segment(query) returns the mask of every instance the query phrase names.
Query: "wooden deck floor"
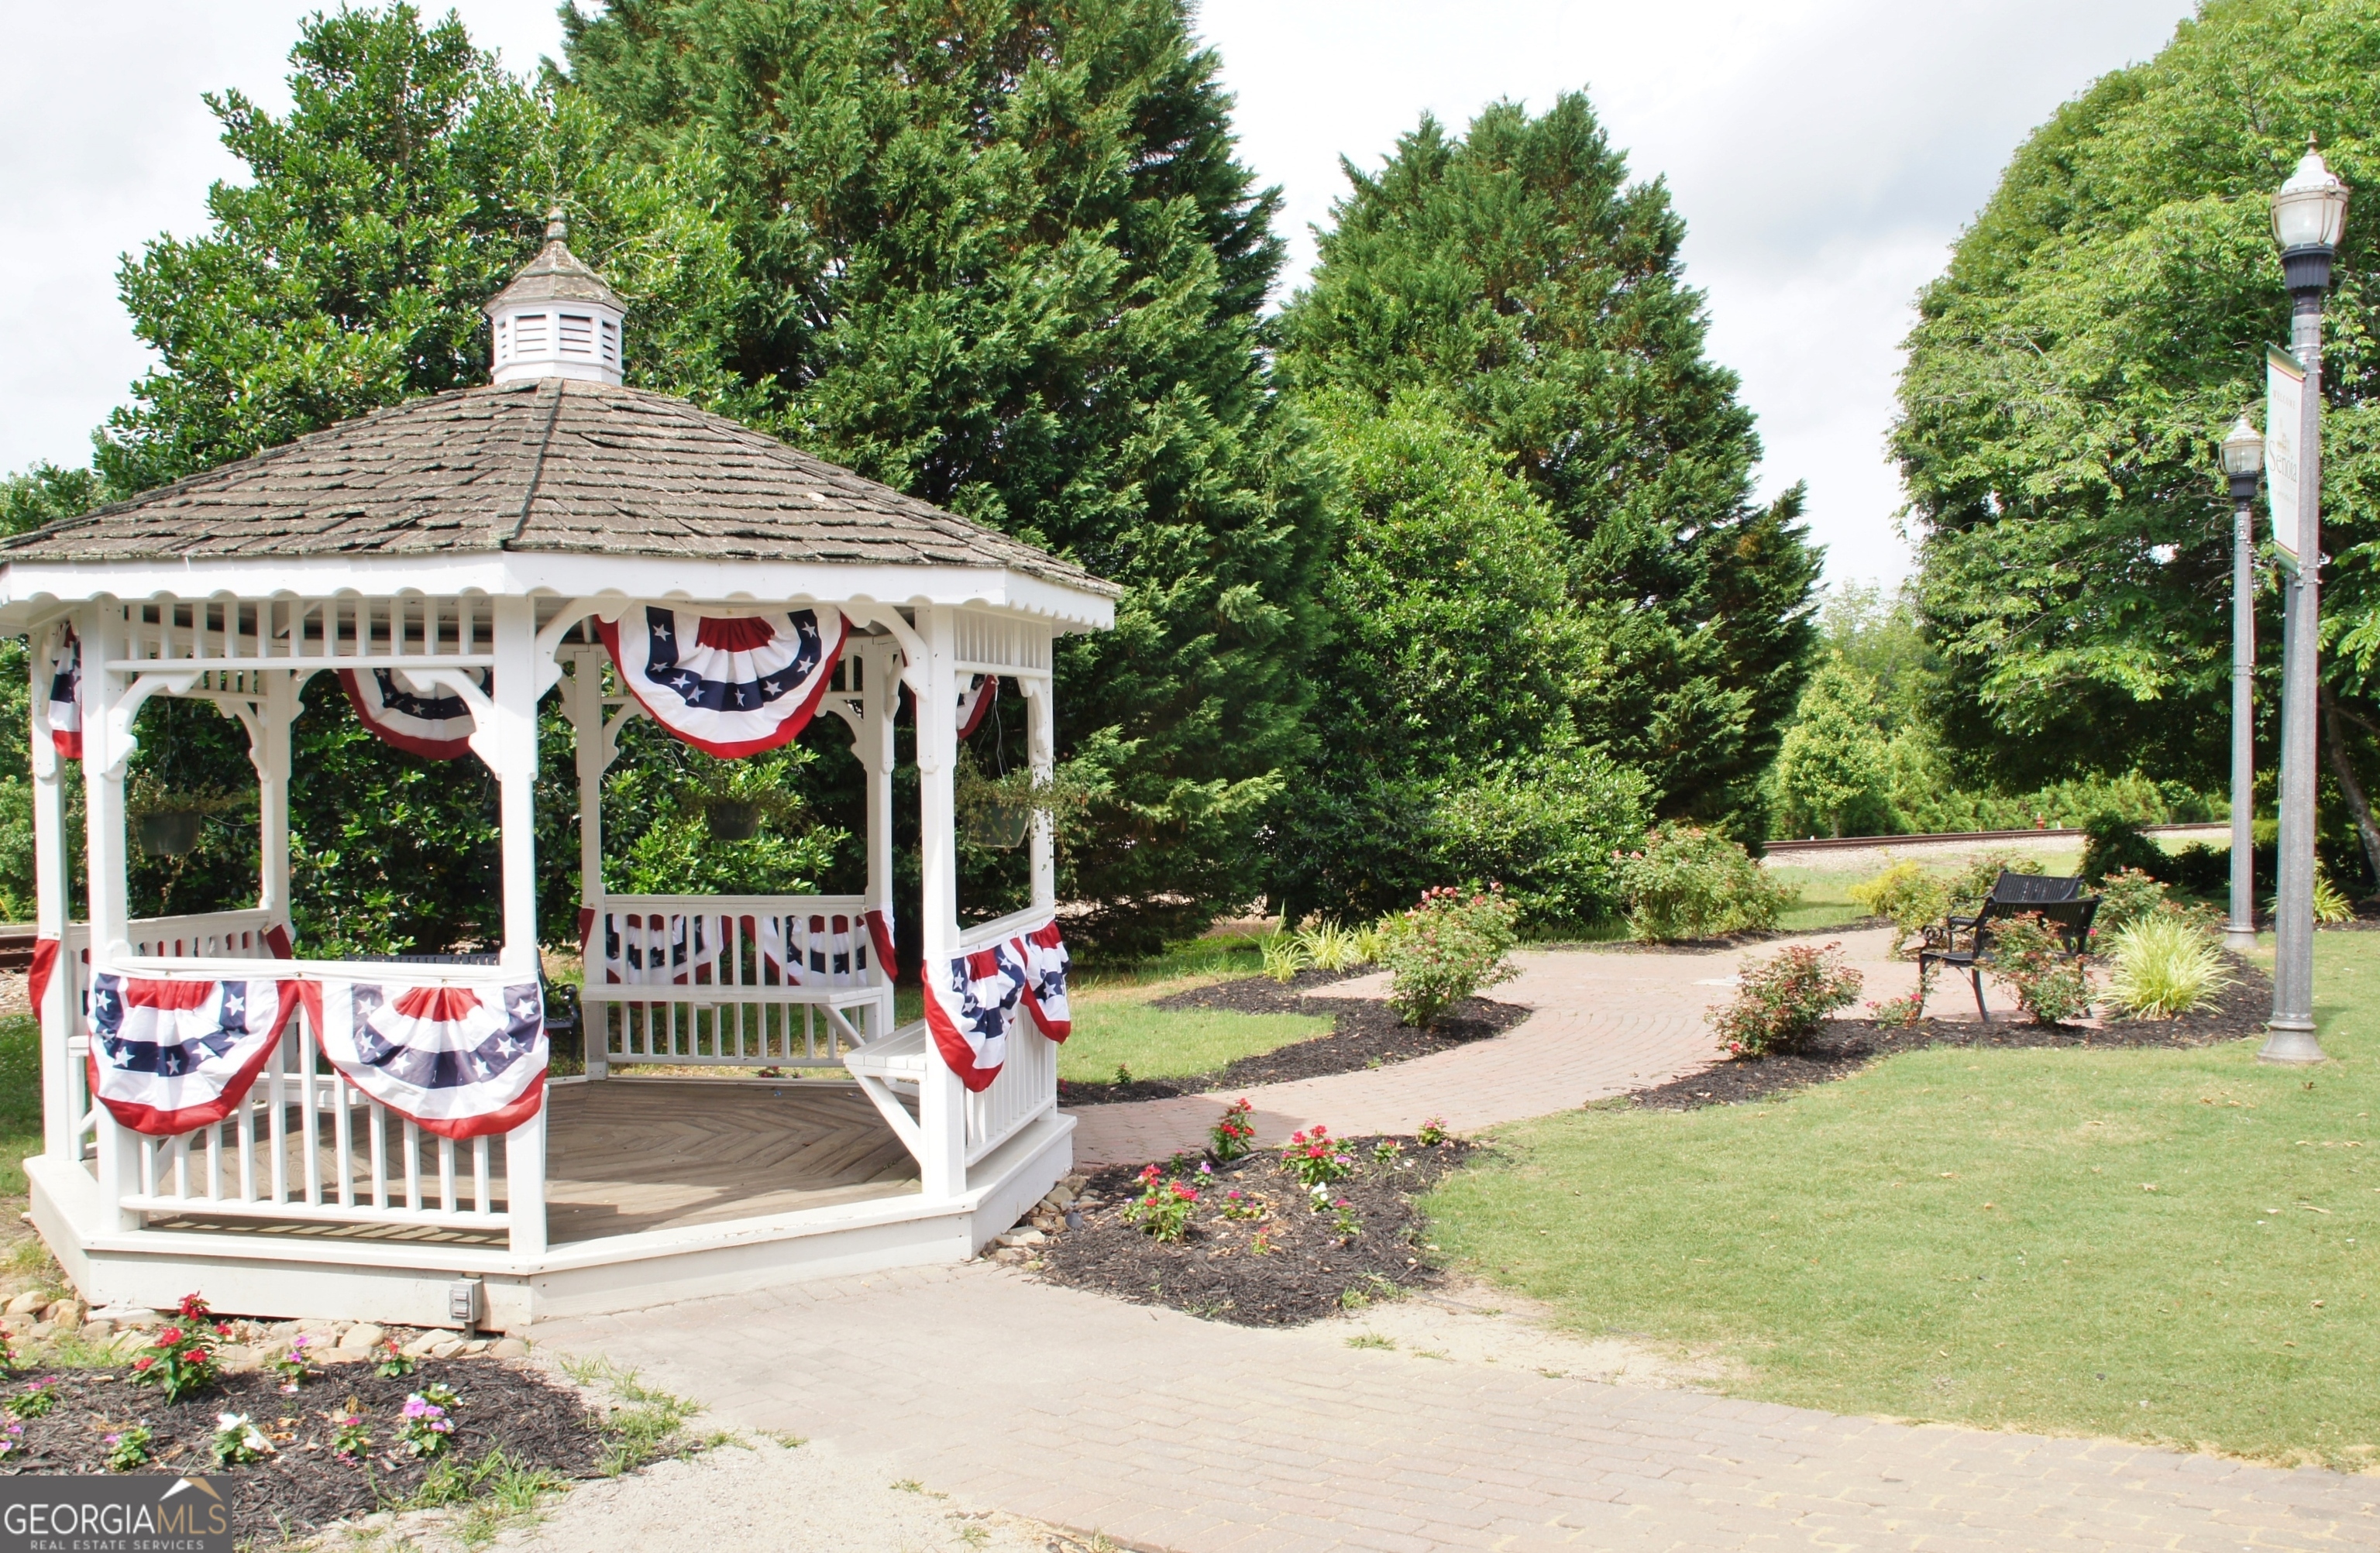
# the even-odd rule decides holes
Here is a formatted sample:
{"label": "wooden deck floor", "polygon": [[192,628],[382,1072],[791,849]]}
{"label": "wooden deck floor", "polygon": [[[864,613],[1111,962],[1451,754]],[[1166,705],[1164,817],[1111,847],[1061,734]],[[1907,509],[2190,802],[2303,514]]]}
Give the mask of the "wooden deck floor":
{"label": "wooden deck floor", "polygon": [[[795,1081],[779,1085],[714,1080],[616,1078],[595,1083],[555,1086],[548,1094],[548,1243],[561,1244],[620,1234],[773,1214],[915,1192],[919,1187],[916,1162],[864,1097],[849,1086]],[[384,1239],[502,1246],[504,1234],[465,1228],[322,1223],[212,1216],[201,1212],[152,1216],[155,1228],[308,1238]],[[293,1121],[287,1146],[289,1180],[302,1179],[302,1147]],[[505,1207],[501,1145],[492,1150],[493,1207]],[[317,1152],[326,1179],[336,1168],[327,1141]]]}
{"label": "wooden deck floor", "polygon": [[552,1244],[784,1212],[914,1192],[919,1183],[915,1161],[865,1098],[848,1086],[790,1083],[779,1087],[704,1080],[613,1079],[555,1087],[549,1101],[548,1226]]}

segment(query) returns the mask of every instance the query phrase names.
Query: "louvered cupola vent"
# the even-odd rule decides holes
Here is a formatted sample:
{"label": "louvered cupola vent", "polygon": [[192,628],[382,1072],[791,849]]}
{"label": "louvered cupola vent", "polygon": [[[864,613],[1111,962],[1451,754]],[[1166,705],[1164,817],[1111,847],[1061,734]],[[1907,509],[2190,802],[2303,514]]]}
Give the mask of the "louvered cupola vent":
{"label": "louvered cupola vent", "polygon": [[604,282],[568,249],[563,211],[550,212],[545,249],[485,306],[493,332],[492,381],[496,384],[556,376],[618,385],[623,382],[623,333],[626,307]]}

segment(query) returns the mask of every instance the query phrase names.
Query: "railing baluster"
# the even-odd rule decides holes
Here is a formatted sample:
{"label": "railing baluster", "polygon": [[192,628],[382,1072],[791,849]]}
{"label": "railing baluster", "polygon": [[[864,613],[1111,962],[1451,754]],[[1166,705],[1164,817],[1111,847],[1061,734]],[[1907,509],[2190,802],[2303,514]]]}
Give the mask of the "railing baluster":
{"label": "railing baluster", "polygon": [[316,1080],[310,1048],[304,1054],[299,1070],[299,1086],[303,1150],[304,1201],[310,1206],[320,1206],[322,1202],[322,1177],[320,1150],[321,1134]]}
{"label": "railing baluster", "polygon": [[237,1151],[240,1202],[251,1202],[256,1200],[253,1138],[256,1113],[255,1088],[252,1085],[248,1094],[244,1095],[237,1109]]}
{"label": "railing baluster", "polygon": [[405,1187],[407,1208],[419,1212],[422,1206],[420,1193],[419,1130],[417,1123],[407,1119],[404,1125],[403,1145]]}
{"label": "railing baluster", "polygon": [[442,1212],[451,1213],[457,1212],[455,1182],[455,1153],[454,1140],[442,1135],[438,1140],[438,1159],[440,1180],[440,1203]]}
{"label": "railing baluster", "polygon": [[353,1207],[355,1203],[351,1114],[342,1082],[334,1075],[327,1079],[327,1094],[333,1108],[334,1157],[339,1201],[342,1207]]}
{"label": "railing baluster", "polygon": [[492,1212],[491,1181],[491,1140],[484,1134],[473,1139],[473,1164],[476,1212],[483,1217]]}
{"label": "railing baluster", "polygon": [[371,1154],[371,1181],[372,1207],[384,1211],[388,1207],[385,1162],[386,1131],[384,1108],[377,1101],[370,1101],[369,1106],[369,1127]]}
{"label": "railing baluster", "polygon": [[271,1084],[268,1120],[271,1149],[270,1174],[273,1203],[286,1202],[286,1103],[285,1073],[289,1049],[298,1037],[294,1021],[268,1063],[267,1075]]}
{"label": "railing baluster", "polygon": [[222,1157],[221,1138],[224,1123],[219,1122],[206,1127],[206,1168],[205,1196],[212,1201],[221,1201]]}

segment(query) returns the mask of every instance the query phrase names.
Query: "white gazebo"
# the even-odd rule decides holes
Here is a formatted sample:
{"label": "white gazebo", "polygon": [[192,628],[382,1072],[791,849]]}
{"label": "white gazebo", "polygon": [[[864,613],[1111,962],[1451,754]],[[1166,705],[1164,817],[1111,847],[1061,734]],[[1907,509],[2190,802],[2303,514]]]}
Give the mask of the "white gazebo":
{"label": "white gazebo", "polygon": [[[492,302],[493,382],[372,414],[0,546],[0,629],[30,636],[45,1148],[27,1164],[36,1225],[92,1303],[165,1305],[193,1289],[227,1312],[521,1329],[539,1315],[613,1310],[839,1272],[973,1256],[1070,1170],[1072,1120],[1058,1113],[1053,1038],[1065,1028],[1048,817],[1033,827],[1029,909],[962,928],[952,786],[965,699],[997,676],[1023,693],[1034,768],[1051,762],[1053,638],[1112,625],[1115,588],[1045,553],[672,398],[622,386],[625,308],[554,229],[542,254]],[[315,959],[289,937],[291,723],[311,682],[402,748],[485,762],[500,785],[502,945],[493,954],[387,961]],[[868,778],[866,892],[853,896],[629,897],[605,888],[599,792],[624,722],[647,715],[698,746],[735,753],[781,743],[818,712],[842,720]],[[126,776],[140,707],[158,695],[207,701],[245,726],[259,785],[261,888],[253,908],[158,920],[128,915]],[[547,1074],[531,838],[539,701],[555,686],[577,737],[586,1077]],[[914,709],[923,840],[921,952],[933,1021],[895,1027],[890,948],[893,725],[905,686]],[[87,787],[88,921],[69,921],[61,762],[79,758]],[[784,1080],[636,1076],[653,1066],[786,1070]]]}

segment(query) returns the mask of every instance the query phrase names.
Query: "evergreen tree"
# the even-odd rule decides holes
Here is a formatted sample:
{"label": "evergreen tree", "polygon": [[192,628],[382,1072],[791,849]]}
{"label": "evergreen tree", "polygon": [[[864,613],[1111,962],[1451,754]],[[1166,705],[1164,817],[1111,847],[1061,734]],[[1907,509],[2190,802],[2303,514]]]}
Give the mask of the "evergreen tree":
{"label": "evergreen tree", "polygon": [[1322,595],[1337,630],[1313,667],[1315,752],[1293,782],[1276,822],[1276,898],[1293,920],[1309,910],[1366,917],[1410,904],[1420,890],[1454,881],[1500,880],[1535,927],[1579,926],[1617,910],[1610,853],[1641,840],[1648,795],[1644,778],[1581,747],[1571,712],[1581,685],[1605,667],[1604,649],[1567,599],[1564,535],[1551,513],[1478,433],[1461,428],[1431,396],[1405,392],[1382,409],[1364,396],[1339,391],[1308,396],[1311,410],[1345,483],[1341,543]]}
{"label": "evergreen tree", "polygon": [[[1285,770],[1305,751],[1300,671],[1318,632],[1311,588],[1328,517],[1292,426],[1270,400],[1257,338],[1258,309],[1280,263],[1275,200],[1232,157],[1227,99],[1189,32],[1184,0],[616,0],[598,18],[565,13],[573,80],[629,129],[652,165],[707,165],[749,283],[725,358],[771,400],[782,433],[865,474],[1053,550],[1127,587],[1115,631],[1068,639],[1059,655],[1059,744],[1086,780],[1109,784],[1091,837],[1069,855],[1065,892],[1098,908],[1083,931],[1143,947],[1252,899],[1263,885],[1254,834]],[[970,904],[997,905],[1014,874],[970,882]]]}
{"label": "evergreen tree", "polygon": [[1539,117],[1509,102],[1491,105],[1457,139],[1426,117],[1376,175],[1346,167],[1353,191],[1336,206],[1312,283],[1285,311],[1283,372],[1303,390],[1341,389],[1384,402],[1406,388],[1432,391],[1547,503],[1566,539],[1567,592],[1605,660],[1578,687],[1572,706],[1579,735],[1650,773],[1669,812],[1760,822],[1754,790],[1803,684],[1814,635],[1807,617],[1818,557],[1799,523],[1800,488],[1763,508],[1749,500],[1757,442],[1732,374],[1706,360],[1702,297],[1683,284],[1677,255],[1684,229],[1659,181],[1632,185],[1583,95],[1566,94]]}
{"label": "evergreen tree", "polygon": [[1885,728],[1886,718],[1873,682],[1835,656],[1820,667],[1802,694],[1793,723],[1786,732],[1770,778],[1788,833],[1807,833],[1823,827],[1829,835],[1868,834],[1890,829],[1891,752]]}

